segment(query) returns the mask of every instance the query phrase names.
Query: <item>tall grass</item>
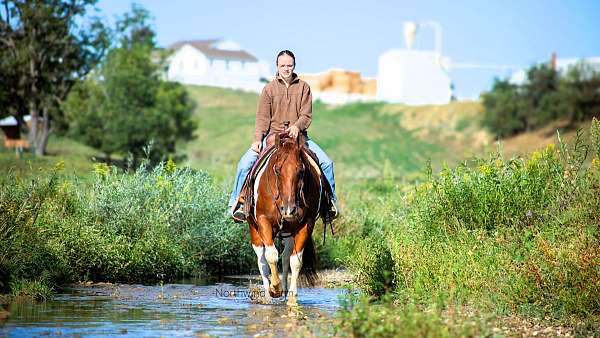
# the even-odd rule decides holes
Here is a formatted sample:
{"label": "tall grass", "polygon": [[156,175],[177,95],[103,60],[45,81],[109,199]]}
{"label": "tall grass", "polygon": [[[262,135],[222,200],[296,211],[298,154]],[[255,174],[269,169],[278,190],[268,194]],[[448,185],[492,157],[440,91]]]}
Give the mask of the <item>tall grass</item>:
{"label": "tall grass", "polygon": [[[572,323],[584,320],[591,322],[600,318],[600,227],[600,123],[594,119],[591,132],[593,149],[588,148],[579,136],[569,147],[558,138],[558,146],[551,145],[524,158],[504,159],[498,156],[467,162],[453,168],[445,168],[435,175],[429,170],[423,182],[408,187],[390,184],[388,198],[381,200],[379,206],[354,216],[356,223],[369,224],[369,219],[378,219],[369,235],[357,244],[347,261],[356,274],[363,289],[374,295],[389,293],[402,304],[445,304],[471,304],[482,310],[498,314],[523,314],[551,318]],[[587,152],[594,156],[590,166],[584,165]]]}
{"label": "tall grass", "polygon": [[47,179],[42,176],[30,181],[22,181],[16,176],[4,177],[0,197],[2,246],[0,250],[0,285],[5,293],[13,285],[24,285],[23,281],[42,280],[50,285],[79,280],[108,281],[149,282],[160,279],[173,279],[184,276],[248,271],[254,256],[249,248],[246,227],[231,224],[226,214],[226,192],[215,184],[207,173],[186,168],[180,169],[170,162],[151,169],[143,165],[131,174],[100,164],[96,164],[94,177],[89,183],[79,184],[75,181],[61,178],[58,173],[63,165],[59,165]]}

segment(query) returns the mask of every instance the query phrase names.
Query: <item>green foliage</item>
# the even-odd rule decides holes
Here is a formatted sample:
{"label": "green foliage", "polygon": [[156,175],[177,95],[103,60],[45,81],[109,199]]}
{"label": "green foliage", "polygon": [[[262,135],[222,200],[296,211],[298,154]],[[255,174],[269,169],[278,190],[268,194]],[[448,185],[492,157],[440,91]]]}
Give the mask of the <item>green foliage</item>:
{"label": "green foliage", "polygon": [[52,295],[53,289],[48,282],[42,279],[33,279],[31,280],[21,279],[11,283],[10,288],[11,292],[11,296],[16,297],[25,297],[33,299],[39,301],[44,301],[49,299]]}
{"label": "green foliage", "polygon": [[590,65],[581,62],[569,68],[565,75],[561,75],[555,70],[544,64],[532,66],[527,72],[527,81],[521,85],[512,84],[507,80],[500,80],[496,79],[491,91],[482,95],[483,102],[485,109],[483,124],[500,137],[504,137],[538,128],[557,118],[566,118],[573,123],[591,118],[598,115],[600,110],[600,73]]}
{"label": "green foliage", "polygon": [[0,193],[0,233],[3,244],[0,248],[0,291],[24,295],[44,294],[42,285],[49,286],[77,280],[146,282],[162,279],[170,280],[184,276],[223,273],[245,272],[254,265],[255,256],[248,244],[246,227],[231,224],[226,214],[226,193],[216,186],[205,172],[177,168],[172,160],[150,169],[143,165],[133,174],[124,173],[103,163],[95,166],[95,178],[87,185],[64,179],[58,172],[64,171],[64,163],[58,163],[50,179],[21,180],[13,174],[3,178]]}
{"label": "green foliage", "polygon": [[568,70],[565,76],[565,81],[561,81],[559,91],[565,92],[564,99],[571,108],[567,113],[567,117],[575,121],[582,121],[594,117],[600,117],[600,71],[591,65],[584,62],[580,62]]}
{"label": "green foliage", "polygon": [[456,309],[442,311],[439,307],[434,306],[427,308],[421,308],[411,303],[403,305],[393,301],[389,297],[385,297],[381,302],[373,303],[366,297],[350,296],[342,302],[343,309],[338,313],[339,321],[335,328],[335,335],[345,337],[462,337],[487,336],[491,334],[490,329],[481,318],[471,318],[464,310]]}
{"label": "green foliage", "polygon": [[[0,106],[4,107],[1,114],[8,113],[17,116],[21,123],[24,115],[31,114],[33,129],[29,131],[31,144],[38,149],[38,154],[43,154],[50,129],[50,119],[61,123],[62,115],[58,105],[67,96],[75,82],[87,74],[103,56],[108,44],[108,32],[99,19],[86,17],[86,12],[92,8],[97,0],[71,1],[54,0],[48,1],[7,1],[3,2],[3,11],[0,15],[0,73],[4,79],[0,83]],[[37,130],[38,117],[45,119],[42,130]]]}
{"label": "green foliage", "polygon": [[499,158],[491,158],[487,160],[477,160],[475,169],[463,164],[452,170],[446,168],[441,171],[439,176],[431,179],[431,190],[427,184],[419,195],[421,202],[417,207],[424,207],[420,212],[424,222],[432,231],[441,230],[454,230],[460,228],[494,230],[499,227],[514,226],[522,226],[530,223],[530,219],[545,214],[546,210],[552,209],[560,191],[559,187],[563,183],[562,178],[563,167],[558,160],[553,147],[548,147],[545,151],[534,152],[529,160],[515,159],[504,161]]}
{"label": "green foliage", "polygon": [[96,179],[91,188],[84,194],[79,196],[81,206],[72,217],[75,226],[63,226],[63,222],[52,221],[56,236],[61,238],[65,247],[70,248],[68,256],[75,274],[94,280],[104,279],[133,281],[154,279],[159,275],[172,278],[193,273],[228,272],[243,270],[250,257],[244,228],[231,226],[225,215],[226,202],[224,193],[216,188],[207,174],[189,169],[175,169],[172,164],[167,167],[160,165],[151,170],[141,167],[132,175],[119,173],[116,169],[101,165],[96,166]]}
{"label": "green foliage", "polygon": [[152,141],[153,147],[149,157],[155,163],[166,159],[168,155],[176,155],[176,142],[192,139],[196,124],[191,118],[193,106],[184,87],[179,84],[167,82],[161,79],[161,64],[156,58],[159,54],[153,48],[153,31],[147,26],[148,12],[135,5],[132,13],[119,22],[119,31],[124,34],[119,47],[112,48],[96,73],[77,86],[64,105],[70,128],[70,135],[83,142],[104,152],[109,160],[112,154],[132,154],[134,162],[144,157],[144,147]]}
{"label": "green foliage", "polygon": [[2,185],[0,192],[0,251],[0,292],[7,292],[12,288],[11,283],[18,283],[14,285],[26,285],[22,281],[38,278],[38,283],[33,283],[32,287],[50,280],[63,279],[66,263],[60,252],[56,252],[48,242],[45,231],[38,223],[40,214],[44,204],[56,194],[56,171],[48,179],[37,179],[24,181],[17,179],[13,176],[3,177],[1,181]]}
{"label": "green foliage", "polygon": [[[598,226],[600,219],[600,161],[595,158],[590,167],[583,166],[588,151],[580,133],[571,146],[559,140],[558,150],[551,145],[530,155],[527,159],[517,158],[505,160],[499,157],[475,161],[472,166],[462,164],[453,169],[445,168],[437,175],[430,174],[423,182],[408,188],[390,186],[386,191],[391,197],[362,211],[354,223],[370,218],[383,219],[376,227],[366,224],[362,227],[369,235],[355,245],[349,266],[355,271],[364,290],[374,294],[380,294],[371,285],[383,285],[388,280],[383,271],[387,270],[391,262],[374,260],[387,256],[377,249],[365,253],[365,248],[388,248],[393,268],[393,294],[400,302],[411,301],[420,304],[471,304],[483,310],[501,314],[522,313],[567,320],[592,320],[600,315],[600,270],[597,263],[600,259],[600,232]],[[596,120],[592,125],[592,144],[599,144]]]}
{"label": "green foliage", "polygon": [[355,272],[355,279],[361,289],[370,294],[376,296],[380,296],[394,289],[395,285],[393,270],[393,262],[388,242],[384,241],[385,236],[380,231],[373,231],[365,238],[358,240],[353,252],[344,263]]}
{"label": "green foliage", "polygon": [[591,128],[591,139],[592,149],[595,153],[596,158],[600,160],[600,121],[595,118],[593,118]]}
{"label": "green foliage", "polygon": [[489,128],[501,137],[507,136],[517,132],[525,130],[525,124],[521,115],[525,109],[522,103],[521,94],[518,87],[510,83],[506,80],[496,80],[493,85],[492,91],[488,93],[484,93],[482,96],[485,108],[483,124]]}

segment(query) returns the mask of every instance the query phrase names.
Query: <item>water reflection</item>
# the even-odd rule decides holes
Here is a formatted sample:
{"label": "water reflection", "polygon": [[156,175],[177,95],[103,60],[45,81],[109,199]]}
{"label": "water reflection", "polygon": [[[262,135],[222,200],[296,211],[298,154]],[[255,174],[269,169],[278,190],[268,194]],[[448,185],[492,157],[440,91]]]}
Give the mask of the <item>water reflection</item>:
{"label": "water reflection", "polygon": [[233,279],[225,282],[208,285],[190,284],[171,284],[154,286],[114,284],[104,284],[66,289],[51,300],[44,303],[23,302],[11,304],[9,308],[10,317],[0,328],[0,336],[83,336],[88,337],[112,335],[151,336],[201,336],[205,334],[223,336],[251,336],[258,334],[281,336],[292,336],[296,327],[302,323],[329,317],[339,307],[338,298],[344,291],[340,289],[310,288],[300,288],[299,309],[289,309],[283,300],[276,300],[269,304],[259,304],[250,300],[248,294],[255,291],[247,280]]}

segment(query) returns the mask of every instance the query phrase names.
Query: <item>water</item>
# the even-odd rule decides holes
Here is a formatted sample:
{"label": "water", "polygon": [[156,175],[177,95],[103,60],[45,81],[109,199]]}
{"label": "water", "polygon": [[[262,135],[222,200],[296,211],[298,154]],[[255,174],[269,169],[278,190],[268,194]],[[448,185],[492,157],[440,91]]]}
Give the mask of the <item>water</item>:
{"label": "water", "polygon": [[116,284],[103,284],[69,288],[54,296],[52,300],[43,303],[21,302],[11,304],[8,310],[11,314],[7,321],[0,325],[0,337],[54,337],[103,337],[108,336],[163,337],[244,336],[295,336],[302,330],[309,330],[314,323],[326,323],[339,307],[338,299],[346,291],[339,289],[313,288],[299,288],[298,309],[288,308],[283,299],[274,301],[270,304],[260,304],[251,300],[247,295],[255,295],[257,290],[250,288],[247,279],[230,279],[225,282],[210,285],[188,284],[172,284],[152,286]]}

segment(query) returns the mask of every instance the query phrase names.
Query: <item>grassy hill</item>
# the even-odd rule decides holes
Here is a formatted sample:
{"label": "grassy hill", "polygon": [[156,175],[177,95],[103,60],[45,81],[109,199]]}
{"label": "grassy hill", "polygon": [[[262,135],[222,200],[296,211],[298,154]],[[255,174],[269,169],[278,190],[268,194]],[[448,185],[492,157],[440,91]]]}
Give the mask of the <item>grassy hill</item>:
{"label": "grassy hill", "polygon": [[[415,107],[377,103],[359,103],[342,106],[328,106],[318,101],[314,104],[312,124],[308,134],[328,153],[336,165],[336,175],[343,180],[350,178],[372,178],[381,176],[385,172],[400,178],[409,178],[421,169],[429,158],[437,165],[445,161],[454,162],[463,158],[474,141],[480,149],[487,134],[480,131],[476,122],[481,109],[480,104],[475,102],[452,103],[445,106],[429,106]],[[197,105],[195,115],[199,123],[196,140],[187,145],[189,166],[205,168],[221,177],[232,176],[236,163],[251,143],[254,129],[254,120],[258,95],[250,93],[198,86],[188,86],[189,90]]]}
{"label": "grassy hill", "polygon": [[[400,104],[368,103],[358,103],[342,106],[330,106],[317,101],[313,110],[313,121],[308,133],[328,154],[334,161],[337,179],[344,183],[351,179],[368,180],[384,176],[406,181],[414,181],[430,158],[435,170],[445,163],[451,165],[470,157],[479,156],[499,148],[493,137],[479,126],[482,107],[479,102],[455,102],[445,105],[408,106]],[[229,184],[237,163],[252,141],[255,114],[258,94],[204,86],[188,86],[189,94],[196,103],[195,116],[199,123],[196,139],[183,146],[188,156],[186,165],[199,169],[206,169],[219,180]],[[0,146],[0,172],[15,171],[23,174],[32,173],[35,169],[52,166],[59,161],[65,161],[67,172],[83,177],[92,170],[92,158],[102,155],[90,148],[68,139],[55,136],[50,139],[48,151],[50,156],[37,159],[25,154],[24,159],[17,161],[13,152]],[[564,126],[559,121],[541,130],[524,134],[502,141],[503,154],[508,157],[518,154],[523,154],[555,141],[555,130]],[[565,130],[564,135],[567,140],[574,134],[575,130]],[[589,129],[588,123],[583,126],[585,131]]]}

